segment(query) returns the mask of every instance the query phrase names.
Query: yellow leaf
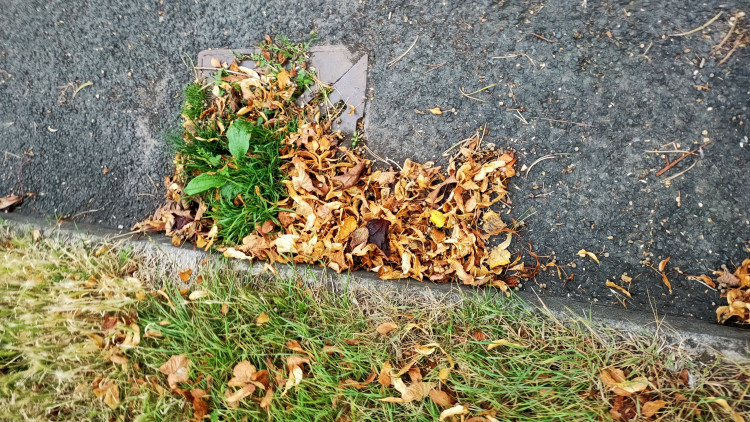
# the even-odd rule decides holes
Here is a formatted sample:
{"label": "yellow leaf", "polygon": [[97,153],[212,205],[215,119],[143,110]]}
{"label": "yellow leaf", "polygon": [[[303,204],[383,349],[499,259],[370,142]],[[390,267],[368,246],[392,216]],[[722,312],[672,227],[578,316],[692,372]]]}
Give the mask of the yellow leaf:
{"label": "yellow leaf", "polygon": [[439,419],[440,422],[450,417],[460,415],[464,415],[468,413],[468,407],[463,405],[457,405],[441,412]]}
{"label": "yellow leaf", "polygon": [[506,249],[502,249],[498,246],[492,250],[488,259],[488,263],[491,269],[498,267],[503,266],[510,264],[511,253]]}
{"label": "yellow leaf", "polygon": [[488,351],[500,346],[509,345],[514,346],[520,348],[524,348],[524,346],[520,345],[521,344],[511,342],[505,339],[501,339],[499,340],[495,340],[491,342],[492,343],[487,346]]}
{"label": "yellow leaf", "polygon": [[605,284],[607,286],[611,288],[614,288],[626,295],[628,298],[632,298],[630,293],[622,287],[618,285],[611,281],[607,280]]}
{"label": "yellow leaf", "polygon": [[432,210],[430,214],[430,221],[435,224],[438,228],[440,228],[444,227],[446,220],[446,216],[441,212],[437,210]]}
{"label": "yellow leaf", "polygon": [[258,316],[256,320],[256,324],[261,325],[266,323],[269,322],[270,318],[268,314],[265,312],[261,312]]}
{"label": "yellow leaf", "polygon": [[741,415],[731,408],[731,407],[725,399],[718,399],[714,397],[708,397],[708,400],[713,400],[713,402],[719,405],[730,414],[735,422],[745,422],[745,419]]}
{"label": "yellow leaf", "polygon": [[592,259],[598,263],[600,263],[598,259],[594,253],[587,251],[584,249],[580,249],[582,250],[578,251],[578,256],[583,257],[589,256]]}
{"label": "yellow leaf", "polygon": [[425,345],[415,345],[414,347],[417,352],[422,355],[428,355],[433,353],[436,349],[440,347],[438,344],[433,342]]}
{"label": "yellow leaf", "polygon": [[188,282],[193,271],[191,270],[193,269],[185,269],[187,270],[183,270],[179,271],[179,275],[180,279],[184,282]]}
{"label": "yellow leaf", "polygon": [[428,109],[428,111],[435,115],[439,115],[443,114],[442,110],[438,107],[430,109]]}
{"label": "yellow leaf", "polygon": [[198,290],[200,291],[195,291],[191,293],[188,297],[189,300],[194,301],[208,296],[210,292],[203,290]]}
{"label": "yellow leaf", "polygon": [[357,219],[353,216],[348,216],[342,224],[336,237],[338,241],[342,241],[348,238],[351,233],[357,229]]}
{"label": "yellow leaf", "polygon": [[289,73],[285,70],[283,69],[278,73],[277,78],[278,84],[280,89],[284,90],[289,84],[291,79],[290,78]]}
{"label": "yellow leaf", "polygon": [[447,380],[450,375],[451,371],[451,368],[446,367],[441,369],[438,374],[438,378],[443,381]]}

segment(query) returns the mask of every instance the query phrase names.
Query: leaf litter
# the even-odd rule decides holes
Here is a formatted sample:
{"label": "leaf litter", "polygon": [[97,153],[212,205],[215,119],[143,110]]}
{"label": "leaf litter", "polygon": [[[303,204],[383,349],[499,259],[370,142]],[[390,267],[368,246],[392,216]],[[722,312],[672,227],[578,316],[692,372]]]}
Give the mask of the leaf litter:
{"label": "leaf litter", "polygon": [[[233,72],[220,74],[205,90],[212,93],[203,110],[187,109],[183,114],[183,141],[191,151],[226,145],[226,149],[206,159],[215,161],[214,170],[200,172],[186,154],[177,154],[175,174],[165,179],[166,201],[151,218],[135,225],[134,230],[166,232],[176,246],[188,240],[207,250],[212,246],[229,258],[252,260],[257,259],[275,263],[322,264],[338,272],[364,269],[377,273],[381,279],[411,278],[439,282],[457,281],[472,286],[495,286],[507,293],[522,278],[536,275],[536,267],[524,264],[522,255],[509,250],[516,222],[509,223],[489,208],[500,201],[508,203],[507,180],[516,174],[514,152],[481,150],[481,138],[476,136],[459,146],[445,170],[407,160],[400,170],[375,168],[362,152],[341,146],[342,134],[330,132],[331,123],[314,102],[300,107],[292,101],[300,85],[288,75],[291,68],[277,64],[278,71],[241,69],[235,61],[228,66]],[[235,182],[229,179],[231,169],[252,158],[254,133],[273,130],[285,134],[279,143],[280,177],[278,181],[284,192],[276,200],[264,197],[265,187],[245,187],[251,193],[235,195]],[[253,215],[230,221],[216,216],[235,206],[244,212],[250,208],[245,203],[251,200],[264,204],[267,210],[279,210],[274,214]],[[505,234],[505,241],[492,249],[488,245],[492,236]],[[229,231],[247,233],[240,238],[225,236]],[[217,136],[210,138],[198,136],[207,131]]]}

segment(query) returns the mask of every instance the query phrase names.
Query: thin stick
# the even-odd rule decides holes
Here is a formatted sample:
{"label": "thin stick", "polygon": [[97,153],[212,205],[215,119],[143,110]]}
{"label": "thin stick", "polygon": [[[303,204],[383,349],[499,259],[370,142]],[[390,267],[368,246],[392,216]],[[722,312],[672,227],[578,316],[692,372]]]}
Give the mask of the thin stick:
{"label": "thin stick", "polygon": [[534,162],[531,165],[527,170],[526,173],[526,178],[527,178],[530,171],[535,165],[542,161],[558,157],[559,156],[568,156],[571,154],[569,153],[556,153],[552,154],[546,155],[538,159]]}
{"label": "thin stick", "polygon": [[657,153],[661,154],[672,153],[680,153],[687,154],[691,153],[691,151],[685,150],[644,150],[644,152],[649,153]]}
{"label": "thin stick", "polygon": [[735,16],[735,18],[730,29],[720,43],[714,47],[713,48],[714,51],[718,51],[723,45],[730,37],[735,28],[736,25],[739,20],[739,16]]}
{"label": "thin stick", "polygon": [[389,62],[387,66],[389,68],[399,61],[408,54],[415,45],[419,38],[419,36],[417,36],[409,48],[403,53],[396,58]]}
{"label": "thin stick", "polygon": [[443,62],[439,64],[427,64],[426,66],[430,67],[431,68],[424,73],[427,73],[433,71],[438,68],[443,66],[448,63],[447,62]]}
{"label": "thin stick", "polygon": [[389,165],[394,165],[400,169],[398,170],[403,170],[403,168],[397,163],[393,160],[387,160],[376,154],[365,144],[362,144],[363,148],[375,158],[378,160],[383,162]]}
{"label": "thin stick", "polygon": [[548,39],[545,37],[541,35],[534,33],[532,35],[538,38],[548,42],[551,43],[555,43],[555,41]]}
{"label": "thin stick", "polygon": [[695,161],[694,163],[685,170],[679,173],[669,177],[663,181],[666,183],[682,175],[692,169],[698,162],[699,161]]}
{"label": "thin stick", "polygon": [[465,95],[473,95],[480,92],[493,87],[497,86],[497,82],[493,84],[489,85],[472,92]]}
{"label": "thin stick", "polygon": [[515,116],[525,124],[528,125],[528,121],[524,118],[518,109],[515,109],[517,110],[513,110],[518,114]]}
{"label": "thin stick", "polygon": [[728,53],[718,64],[719,66],[725,63],[737,49],[737,47],[742,44],[741,43],[742,39],[738,38],[735,42],[732,48]]}
{"label": "thin stick", "polygon": [[520,53],[518,54],[491,57],[491,59],[504,59],[513,58],[524,57],[528,59],[535,68],[537,66],[531,57],[525,53]]}
{"label": "thin stick", "polygon": [[567,123],[581,126],[586,127],[591,127],[591,124],[582,123],[569,121],[556,119],[546,118],[540,117],[539,119],[543,120],[556,122],[563,123]]}
{"label": "thin stick", "polygon": [[479,133],[477,132],[474,136],[464,139],[454,144],[442,153],[443,156],[446,157],[448,156],[448,152],[449,152],[458,146],[474,139],[475,138],[479,137]]}
{"label": "thin stick", "polygon": [[676,34],[669,34],[669,36],[674,37],[686,36],[704,29],[710,25],[720,17],[723,13],[724,12],[719,12],[719,13],[706,23],[703,25],[690,31],[685,32]]}
{"label": "thin stick", "polygon": [[667,171],[679,162],[685,158],[691,155],[705,146],[706,146],[710,143],[708,142],[701,145],[688,153],[684,154],[680,157],[676,159],[662,169],[658,172],[656,174],[657,177],[662,175],[663,173]]}
{"label": "thin stick", "polygon": [[195,69],[200,70],[222,70],[228,73],[243,76],[249,77],[251,76],[245,73],[232,71],[222,67],[217,68],[215,67],[195,67]]}
{"label": "thin stick", "polygon": [[462,88],[459,88],[460,93],[464,96],[470,99],[481,102],[487,102],[487,100],[480,99],[472,96],[472,95],[485,89],[497,85],[495,84],[489,86],[476,91],[471,93],[468,93],[464,92]]}

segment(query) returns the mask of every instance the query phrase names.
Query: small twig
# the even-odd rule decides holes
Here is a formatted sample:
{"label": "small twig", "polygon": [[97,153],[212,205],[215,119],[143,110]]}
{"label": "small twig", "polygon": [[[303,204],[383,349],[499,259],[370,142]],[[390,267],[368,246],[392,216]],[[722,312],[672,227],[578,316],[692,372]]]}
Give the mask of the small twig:
{"label": "small twig", "polygon": [[419,38],[419,36],[417,36],[409,48],[403,53],[388,63],[387,67],[389,68],[399,61],[408,54],[415,45]]}
{"label": "small twig", "polygon": [[735,28],[737,23],[739,20],[739,16],[736,15],[734,20],[731,25],[730,29],[724,37],[721,42],[714,47],[713,48],[714,51],[718,51],[723,45],[731,36]]}
{"label": "small twig", "polygon": [[547,42],[551,43],[555,43],[556,41],[551,40],[541,35],[534,33],[532,35]]}
{"label": "small twig", "polygon": [[29,162],[31,158],[27,157],[21,164],[19,167],[17,177],[20,189],[21,198],[23,198],[25,194],[23,185],[21,179],[21,173],[23,166]]}
{"label": "small twig", "polygon": [[647,48],[646,49],[642,54],[644,57],[648,57],[646,55],[650,49],[652,47],[653,43],[651,40]]}
{"label": "small twig", "polygon": [[518,114],[516,115],[515,116],[525,124],[527,125],[529,124],[528,122],[522,115],[518,109],[515,109],[517,110],[513,110]]}
{"label": "small twig", "polygon": [[718,66],[719,66],[725,63],[737,49],[740,44],[741,46],[741,39],[737,39],[732,48],[728,53],[718,64]]}
{"label": "small twig", "polygon": [[666,183],[684,174],[693,168],[698,162],[699,161],[695,161],[693,164],[683,171],[679,173],[669,177],[663,181]]}
{"label": "small twig", "polygon": [[691,151],[685,150],[644,150],[644,152],[649,153],[656,153],[660,154],[673,153],[680,153],[684,154],[687,153],[691,153]]}
{"label": "small twig", "polygon": [[222,67],[216,68],[218,67],[195,67],[195,69],[200,70],[222,70],[226,72],[231,74],[249,77],[251,76],[245,73],[232,71]]}
{"label": "small twig", "polygon": [[563,120],[555,119],[540,117],[539,119],[543,120],[556,122],[563,123],[567,123],[581,126],[586,127],[591,127],[591,124],[589,124],[577,122]]}
{"label": "small twig", "polygon": [[442,153],[442,156],[447,157],[449,152],[458,146],[468,142],[474,139],[479,137],[479,133],[477,132],[474,136],[464,139],[454,144]]}
{"label": "small twig", "polygon": [[65,221],[65,220],[69,221],[74,219],[79,216],[86,214],[100,211],[104,209],[104,207],[97,209],[92,209],[80,212],[69,217],[62,218],[61,220]]}
{"label": "small twig", "polygon": [[380,156],[376,154],[365,144],[361,146],[370,154],[376,159],[385,163],[388,165],[394,165],[400,169],[398,170],[403,170],[403,168],[397,163],[393,160],[387,159],[385,159]]}
{"label": "small twig", "polygon": [[443,62],[439,64],[427,64],[426,66],[430,67],[431,68],[424,73],[427,73],[433,71],[438,68],[443,66],[448,63],[447,62]]}
{"label": "small twig", "polygon": [[552,153],[554,154],[549,154],[542,157],[541,157],[532,163],[526,171],[526,176],[524,177],[528,178],[528,175],[531,169],[537,164],[542,161],[558,157],[559,156],[568,156],[571,154],[569,153]]}
{"label": "small twig", "polygon": [[480,99],[472,96],[472,95],[496,86],[497,84],[495,83],[482,88],[473,92],[469,93],[464,92],[462,88],[459,88],[459,90],[463,96],[464,96],[470,99],[481,102],[487,102],[487,100]]}
{"label": "small twig", "polygon": [[706,142],[693,150],[689,152],[684,154],[678,158],[671,162],[655,174],[658,178],[660,176],[667,171],[679,162],[685,158],[691,155],[702,148],[708,145],[711,142]]}
{"label": "small twig", "polygon": [[706,23],[703,25],[699,27],[689,31],[681,33],[675,34],[669,34],[669,36],[674,37],[686,36],[704,29],[710,25],[720,17],[723,13],[724,12],[719,12],[719,13]]}
{"label": "small twig", "polygon": [[532,58],[527,54],[525,53],[518,53],[520,54],[516,54],[508,55],[491,57],[491,59],[504,59],[513,58],[524,57],[528,59],[535,68],[537,66],[536,65]]}

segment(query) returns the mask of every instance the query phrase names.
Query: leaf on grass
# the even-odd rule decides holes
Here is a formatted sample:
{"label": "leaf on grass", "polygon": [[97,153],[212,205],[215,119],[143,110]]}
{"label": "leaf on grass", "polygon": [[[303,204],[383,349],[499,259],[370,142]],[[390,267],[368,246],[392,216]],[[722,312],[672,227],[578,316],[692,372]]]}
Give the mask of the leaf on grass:
{"label": "leaf on grass", "polygon": [[489,351],[495,348],[502,346],[508,345],[520,348],[524,348],[524,346],[520,344],[508,341],[509,340],[503,339],[498,339],[500,340],[495,340],[490,343],[487,347],[488,352]]}
{"label": "leaf on grass", "polygon": [[620,286],[609,280],[607,280],[605,284],[608,287],[616,289],[628,297],[628,298],[632,298],[630,293],[627,290]]}
{"label": "leaf on grass", "polygon": [[227,315],[229,310],[229,306],[227,303],[223,303],[220,309],[220,313],[223,315]]}
{"label": "leaf on grass", "polygon": [[728,412],[733,419],[734,422],[745,422],[744,417],[735,411],[728,403],[725,399],[718,399],[714,397],[708,397],[707,400],[712,400],[712,403],[718,404],[720,406],[726,411]]}
{"label": "leaf on grass", "polygon": [[102,382],[101,380],[96,380],[94,383],[94,387],[93,391],[96,397],[102,398],[104,403],[113,410],[119,406],[120,398],[119,386],[114,381],[110,380]]}
{"label": "leaf on grass", "polygon": [[644,390],[650,385],[648,381],[645,377],[638,377],[630,381],[626,380],[625,374],[622,370],[615,368],[609,368],[601,371],[599,377],[602,382],[612,391],[617,395],[627,397],[633,394]]}
{"label": "leaf on grass", "polygon": [[270,319],[269,315],[265,312],[261,312],[256,319],[256,324],[261,325],[266,323],[270,321]]}
{"label": "leaf on grass", "polygon": [[240,389],[235,391],[227,389],[225,393],[225,401],[228,407],[234,409],[238,408],[241,400],[248,396],[252,395],[256,388],[254,384],[247,384]]}
{"label": "leaf on grass", "polygon": [[268,388],[265,395],[262,399],[260,403],[260,407],[265,410],[268,411],[270,407],[270,404],[273,398],[274,394],[274,393],[273,389],[269,388]]}
{"label": "leaf on grass", "polygon": [[367,242],[373,244],[388,257],[390,253],[388,237],[388,230],[391,223],[387,220],[376,218],[367,222],[367,227],[369,234]]}
{"label": "leaf on grass", "polygon": [[207,395],[207,391],[200,389],[194,389],[189,392],[192,398],[192,405],[194,412],[193,417],[197,420],[202,420],[205,415],[207,414],[209,409],[208,403],[202,398]]}
{"label": "leaf on grass", "polygon": [[248,361],[242,361],[235,366],[233,370],[233,378],[228,381],[228,387],[243,387],[247,384],[250,383],[253,378],[253,374],[255,374],[256,370],[255,366]]}
{"label": "leaf on grass", "polygon": [[296,356],[292,355],[287,357],[288,378],[285,384],[284,389],[282,392],[282,397],[286,394],[290,388],[298,386],[302,380],[304,375],[302,368],[304,364],[310,365],[310,361],[307,357]]}
{"label": "leaf on grass", "polygon": [[432,210],[430,214],[430,221],[434,224],[439,228],[441,228],[445,226],[446,218],[446,216],[441,212],[437,210]]}
{"label": "leaf on grass", "polygon": [[378,376],[378,372],[374,370],[369,374],[367,379],[361,382],[352,379],[348,379],[343,381],[339,383],[339,387],[345,388],[350,387],[359,390],[366,387],[368,385]]}
{"label": "leaf on grass", "polygon": [[439,420],[440,422],[450,417],[468,414],[469,411],[467,406],[461,405],[456,405],[456,406],[443,410],[440,415]]}
{"label": "leaf on grass", "polygon": [[418,344],[414,346],[415,351],[421,355],[429,355],[433,353],[436,349],[440,347],[438,344],[433,342],[428,344],[422,345]]}
{"label": "leaf on grass", "polygon": [[192,269],[185,269],[187,270],[183,270],[179,271],[179,276],[182,281],[187,283],[189,281],[190,277],[192,274]]}
{"label": "leaf on grass", "polygon": [[435,108],[428,109],[428,111],[435,115],[439,115],[443,114],[443,112],[439,107],[435,107]]}
{"label": "leaf on grass", "polygon": [[191,301],[195,301],[205,297],[209,296],[210,292],[209,291],[201,290],[196,290],[198,291],[193,291],[187,298]]}
{"label": "leaf on grass", "polygon": [[589,256],[590,258],[598,263],[600,263],[598,259],[594,253],[584,250],[586,249],[581,249],[577,254],[578,256],[583,257]]}
{"label": "leaf on grass", "polygon": [[387,360],[383,365],[380,372],[378,379],[379,383],[383,386],[387,387],[391,385],[392,380],[391,379],[392,364]]}
{"label": "leaf on grass", "polygon": [[177,383],[188,381],[188,374],[191,363],[190,359],[183,355],[173,355],[170,359],[159,368],[159,372],[168,376],[168,384],[173,391],[177,388]]}
{"label": "leaf on grass", "polygon": [[299,343],[295,340],[291,340],[287,342],[285,346],[290,349],[296,352],[301,353],[307,354],[307,355],[312,357],[312,353],[303,349]]}
{"label": "leaf on grass", "polygon": [[277,78],[278,84],[280,89],[284,90],[285,89],[289,86],[291,79],[289,73],[284,69],[283,69],[277,74]]}
{"label": "leaf on grass", "polygon": [[210,174],[202,173],[191,180],[184,188],[185,195],[190,196],[198,194],[213,188],[218,188],[222,186],[226,183],[226,179],[224,176],[217,174]]}
{"label": "leaf on grass", "polygon": [[379,324],[376,330],[379,334],[386,335],[392,331],[398,328],[398,325],[393,322],[390,321]]}
{"label": "leaf on grass", "polygon": [[381,401],[395,403],[408,403],[414,401],[421,401],[429,395],[429,392],[435,388],[435,384],[430,382],[415,382],[408,386],[406,386],[400,378],[394,378],[393,381],[394,388],[403,395],[400,397],[390,397],[379,399]]}
{"label": "leaf on grass", "polygon": [[665,406],[669,402],[662,400],[657,400],[653,401],[649,401],[643,404],[642,411],[643,416],[647,417],[651,417],[655,415],[659,410]]}
{"label": "leaf on grass", "polygon": [[15,195],[11,194],[0,198],[0,211],[13,208],[18,205],[22,203],[23,199],[22,197]]}
{"label": "leaf on grass", "polygon": [[429,392],[429,396],[432,401],[439,406],[446,409],[454,405],[455,399],[451,398],[446,392],[440,390],[434,389]]}
{"label": "leaf on grass", "polygon": [[249,149],[249,143],[251,138],[251,134],[248,127],[248,123],[241,120],[235,120],[226,133],[228,142],[228,148],[230,152],[235,158],[244,157]]}
{"label": "leaf on grass", "polygon": [[365,167],[365,160],[360,160],[355,166],[351,168],[345,173],[332,179],[342,183],[341,189],[344,190],[356,185],[360,178],[360,176]]}

